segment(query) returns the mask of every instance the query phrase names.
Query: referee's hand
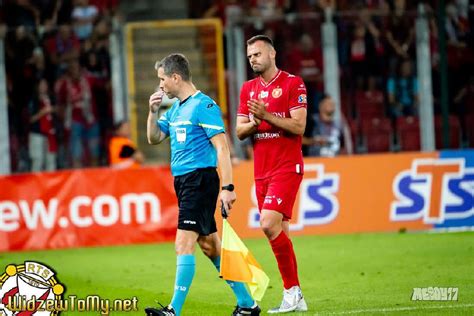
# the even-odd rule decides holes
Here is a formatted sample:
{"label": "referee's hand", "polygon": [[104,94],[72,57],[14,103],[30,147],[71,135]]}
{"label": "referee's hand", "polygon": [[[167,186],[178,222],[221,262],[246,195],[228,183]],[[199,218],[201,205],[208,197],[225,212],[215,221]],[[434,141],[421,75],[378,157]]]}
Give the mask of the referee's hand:
{"label": "referee's hand", "polygon": [[163,90],[159,90],[151,95],[149,99],[149,104],[150,112],[155,113],[157,113],[161,104],[163,100],[164,93]]}
{"label": "referee's hand", "polygon": [[226,215],[229,216],[231,211],[232,206],[236,199],[236,194],[234,191],[222,190],[220,193],[219,199],[224,208]]}

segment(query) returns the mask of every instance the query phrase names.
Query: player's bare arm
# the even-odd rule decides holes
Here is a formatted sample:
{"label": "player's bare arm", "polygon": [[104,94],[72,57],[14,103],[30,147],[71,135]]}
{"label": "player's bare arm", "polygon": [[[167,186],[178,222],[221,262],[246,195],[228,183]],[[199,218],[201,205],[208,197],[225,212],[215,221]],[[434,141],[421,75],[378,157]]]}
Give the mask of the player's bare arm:
{"label": "player's bare arm", "polygon": [[307,113],[305,108],[300,108],[290,111],[290,118],[284,118],[276,116],[266,110],[264,101],[252,99],[247,101],[249,112],[253,114],[257,119],[265,120],[270,124],[276,127],[280,128],[289,133],[296,135],[303,135],[305,130],[306,124],[306,117]]}
{"label": "player's bare arm", "polygon": [[[232,167],[229,148],[224,132],[216,135],[211,138],[211,142],[216,150],[217,154],[218,162],[218,166],[221,179],[221,185],[226,186],[233,183]],[[236,194],[234,191],[222,190],[219,195],[219,199],[223,204],[225,208],[227,215],[230,215],[230,210],[232,206],[236,199]]]}
{"label": "player's bare arm", "polygon": [[158,144],[166,138],[166,134],[162,132],[159,126],[156,122],[157,122],[159,109],[162,103],[163,95],[163,91],[159,91],[152,94],[149,99],[149,113],[147,121],[147,138],[149,144]]}
{"label": "player's bare arm", "polygon": [[237,137],[241,140],[242,140],[256,133],[258,127],[261,123],[261,120],[255,117],[251,118],[251,119],[246,117],[238,116],[237,119],[236,129]]}

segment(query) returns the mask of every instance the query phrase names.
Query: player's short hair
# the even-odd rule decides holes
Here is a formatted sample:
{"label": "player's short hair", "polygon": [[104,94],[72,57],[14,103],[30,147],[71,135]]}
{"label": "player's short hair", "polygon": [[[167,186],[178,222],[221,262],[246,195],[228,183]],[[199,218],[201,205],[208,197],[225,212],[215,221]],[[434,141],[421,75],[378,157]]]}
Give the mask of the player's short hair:
{"label": "player's short hair", "polygon": [[258,41],[262,41],[268,44],[272,47],[274,47],[273,42],[271,38],[265,35],[257,35],[247,40],[247,45],[251,45]]}
{"label": "player's short hair", "polygon": [[175,53],[169,55],[161,60],[155,63],[155,69],[163,68],[163,70],[166,76],[170,76],[175,73],[181,76],[184,81],[191,81],[191,73],[188,59],[182,54]]}

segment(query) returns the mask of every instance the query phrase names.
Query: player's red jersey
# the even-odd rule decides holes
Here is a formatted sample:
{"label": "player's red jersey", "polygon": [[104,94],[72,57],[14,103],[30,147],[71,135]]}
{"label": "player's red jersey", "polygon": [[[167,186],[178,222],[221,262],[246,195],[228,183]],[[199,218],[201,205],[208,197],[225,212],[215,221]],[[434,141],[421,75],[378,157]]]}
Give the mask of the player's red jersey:
{"label": "player's red jersey", "polygon": [[[285,132],[281,129],[273,126],[263,120],[254,136],[254,151],[255,179],[263,179],[272,176],[276,174],[290,172],[303,173],[302,141],[302,137]],[[301,78],[280,70],[274,78],[266,84],[261,77],[245,82],[241,89],[238,116],[251,117],[252,114],[248,111],[247,101],[251,99],[262,99],[267,105],[267,111],[279,117],[290,118],[290,111],[300,108],[307,108],[307,103],[306,88]]]}

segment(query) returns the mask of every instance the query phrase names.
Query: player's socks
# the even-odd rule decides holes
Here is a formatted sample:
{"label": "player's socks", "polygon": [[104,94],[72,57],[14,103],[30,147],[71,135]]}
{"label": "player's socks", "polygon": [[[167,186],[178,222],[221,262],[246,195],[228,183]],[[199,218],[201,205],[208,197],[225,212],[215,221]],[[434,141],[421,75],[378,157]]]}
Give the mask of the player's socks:
{"label": "player's socks", "polygon": [[295,275],[297,284],[299,285],[298,270],[298,268],[296,256],[293,245],[292,240],[288,238],[290,242],[291,248],[292,257],[294,266]]}
{"label": "player's socks", "polygon": [[[237,304],[239,307],[248,308],[252,308],[255,304],[256,303],[251,296],[248,291],[243,282],[227,281],[226,279],[226,281],[229,285],[233,291],[237,299]],[[214,265],[219,272],[220,272],[220,256],[215,258],[211,259]]]}
{"label": "player's socks", "polygon": [[274,254],[276,258],[278,265],[283,281],[285,289],[289,289],[294,286],[299,286],[299,282],[296,269],[296,261],[291,241],[286,234],[282,231],[275,239],[270,241],[271,246]]}
{"label": "player's socks", "polygon": [[176,313],[176,315],[180,315],[183,306],[194,276],[195,272],[195,256],[191,254],[189,255],[181,255],[177,256],[177,264],[175,286],[174,294],[170,305],[172,306]]}

